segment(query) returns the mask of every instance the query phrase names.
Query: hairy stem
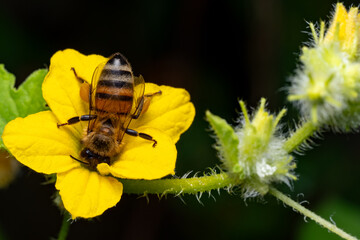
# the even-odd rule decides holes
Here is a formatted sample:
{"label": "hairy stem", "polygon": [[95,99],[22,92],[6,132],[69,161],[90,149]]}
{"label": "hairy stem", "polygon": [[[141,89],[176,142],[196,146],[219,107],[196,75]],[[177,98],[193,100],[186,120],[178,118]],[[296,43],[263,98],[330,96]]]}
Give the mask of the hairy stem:
{"label": "hairy stem", "polygon": [[312,124],[311,120],[307,122],[304,122],[302,126],[295,131],[286,141],[284,145],[284,149],[289,153],[293,151],[302,143],[308,138],[313,135],[313,134],[317,129],[316,125],[313,122]]}
{"label": "hairy stem", "polygon": [[70,225],[71,223],[70,218],[70,214],[67,212],[65,212],[63,218],[62,224],[58,235],[58,240],[65,240],[67,237],[69,230]]}
{"label": "hairy stem", "polygon": [[[200,192],[204,192],[226,187],[238,185],[242,182],[231,177],[226,173],[220,173],[218,174],[213,174],[209,176],[175,179],[142,180],[136,180],[120,179],[124,186],[124,192],[132,194],[180,194],[185,193],[192,194],[196,194]],[[284,147],[289,153],[295,149],[315,132],[318,128],[310,121],[305,123],[293,133],[291,137],[285,142]]]}
{"label": "hairy stem", "polygon": [[356,240],[357,238],[345,232],[344,231],[328,221],[317,215],[313,212],[307,209],[301,205],[274,188],[269,188],[269,193],[286,204],[305,216],[311,219],[322,226],[326,228],[330,231],[336,234],[344,239],[351,240]]}
{"label": "hairy stem", "polygon": [[174,179],[146,180],[129,180],[123,179],[119,180],[124,184],[124,193],[139,194],[183,194],[181,193],[195,194],[201,192],[205,192],[221,188],[233,186],[237,185],[241,182],[235,180],[225,173],[220,173],[207,176],[188,178]]}

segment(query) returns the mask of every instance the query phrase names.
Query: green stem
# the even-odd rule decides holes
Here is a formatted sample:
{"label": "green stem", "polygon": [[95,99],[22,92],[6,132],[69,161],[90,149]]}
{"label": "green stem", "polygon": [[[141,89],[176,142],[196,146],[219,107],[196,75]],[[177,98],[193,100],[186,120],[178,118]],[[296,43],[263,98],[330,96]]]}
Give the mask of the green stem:
{"label": "green stem", "polygon": [[240,182],[230,177],[225,173],[221,173],[208,176],[188,178],[174,179],[145,180],[131,180],[123,179],[119,180],[124,184],[124,193],[137,194],[183,194],[181,193],[195,194],[203,192],[208,192],[212,190],[238,185]]}
{"label": "green stem", "polygon": [[291,207],[305,216],[313,220],[319,224],[324,227],[341,237],[348,240],[356,240],[357,238],[348,234],[341,229],[336,226],[328,221],[317,215],[313,212],[307,209],[300,204],[296,202],[282,193],[276,189],[274,188],[269,188],[269,193],[286,204],[287,205]]}
{"label": "green stem", "polygon": [[[141,180],[136,180],[120,179],[124,186],[124,192],[132,194],[183,194],[181,193],[195,194],[213,190],[226,187],[234,186],[240,184],[241,182],[229,177],[229,175],[225,173],[218,174],[214,174],[209,176],[188,178],[176,179]],[[283,148],[290,153],[294,150],[317,130],[317,126],[310,121],[302,123],[304,124],[296,130],[286,141]],[[244,103],[240,101],[240,105],[245,109]]]}
{"label": "green stem", "polygon": [[302,126],[295,131],[291,136],[291,137],[287,139],[284,145],[284,149],[289,153],[293,151],[308,138],[313,135],[313,134],[317,129],[316,125],[310,121],[306,122],[304,122]]}
{"label": "green stem", "polygon": [[62,224],[59,232],[58,239],[59,240],[65,240],[67,237],[69,230],[70,225],[71,223],[70,218],[71,218],[69,213],[67,212],[65,212],[63,218]]}

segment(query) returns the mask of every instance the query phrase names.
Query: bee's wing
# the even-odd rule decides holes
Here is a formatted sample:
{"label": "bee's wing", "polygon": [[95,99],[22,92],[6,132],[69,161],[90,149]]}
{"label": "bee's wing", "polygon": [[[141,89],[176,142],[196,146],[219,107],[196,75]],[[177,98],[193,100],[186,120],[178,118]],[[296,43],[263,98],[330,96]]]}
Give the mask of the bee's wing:
{"label": "bee's wing", "polygon": [[144,79],[141,74],[139,77],[134,77],[134,91],[133,106],[134,106],[132,109],[132,116],[139,114],[139,110],[140,112],[142,110],[142,106],[144,99],[145,83]]}
{"label": "bee's wing", "polygon": [[144,100],[143,97],[144,97],[145,85],[144,79],[140,74],[139,78],[134,76],[134,88],[133,103],[132,108],[130,113],[125,119],[122,125],[122,127],[120,127],[120,131],[118,135],[118,141],[119,143],[122,139],[125,133],[125,131],[128,127],[130,123],[133,118],[133,116],[139,114],[139,111],[141,111],[142,105]]}
{"label": "bee's wing", "polygon": [[[102,62],[104,63],[99,64],[95,70],[92,77],[89,93],[89,115],[98,115],[96,114],[95,103],[95,97],[96,89],[102,70],[106,63],[107,62]],[[97,117],[96,119],[90,120],[88,124],[88,128],[87,131],[88,133],[91,132],[96,123],[96,121],[98,121]]]}

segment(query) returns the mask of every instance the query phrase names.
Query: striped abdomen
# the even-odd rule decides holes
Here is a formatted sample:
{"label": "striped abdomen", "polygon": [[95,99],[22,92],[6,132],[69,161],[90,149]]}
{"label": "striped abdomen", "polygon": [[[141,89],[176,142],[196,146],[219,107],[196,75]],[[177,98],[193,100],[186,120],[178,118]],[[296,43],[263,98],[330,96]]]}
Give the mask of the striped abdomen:
{"label": "striped abdomen", "polygon": [[95,98],[95,108],[99,113],[103,112],[110,113],[115,113],[121,115],[126,115],[130,113],[132,106],[133,102],[134,88],[134,83],[133,74],[129,63],[124,56],[123,57],[120,53],[116,53],[111,57],[105,65],[101,73],[96,87]]}

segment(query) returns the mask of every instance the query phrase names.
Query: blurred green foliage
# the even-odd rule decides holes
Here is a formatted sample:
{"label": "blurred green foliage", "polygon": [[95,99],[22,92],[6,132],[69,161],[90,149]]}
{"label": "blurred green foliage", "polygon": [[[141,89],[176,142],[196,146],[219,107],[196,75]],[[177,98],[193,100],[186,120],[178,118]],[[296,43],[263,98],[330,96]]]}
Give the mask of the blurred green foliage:
{"label": "blurred green foliage", "polygon": [[[24,117],[30,114],[38,112],[46,109],[46,103],[42,96],[41,86],[45,76],[47,73],[47,69],[43,69],[37,70],[30,75],[23,84],[21,84],[18,88],[14,88],[15,82],[15,77],[12,73],[7,72],[3,64],[0,64],[0,131],[0,135],[2,135],[5,125],[10,121],[18,117]],[[0,137],[0,148],[3,148],[4,146],[2,139]]]}

